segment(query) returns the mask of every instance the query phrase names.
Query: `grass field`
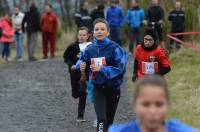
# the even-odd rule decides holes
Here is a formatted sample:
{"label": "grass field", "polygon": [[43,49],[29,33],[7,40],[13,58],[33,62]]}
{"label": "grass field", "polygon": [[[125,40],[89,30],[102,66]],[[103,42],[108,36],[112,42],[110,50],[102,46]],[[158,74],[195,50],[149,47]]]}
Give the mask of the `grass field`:
{"label": "grass field", "polygon": [[193,50],[186,48],[188,49],[183,49],[180,51],[171,56],[170,58],[172,65],[172,70],[167,76],[167,80],[168,80],[171,93],[172,101],[172,109],[171,114],[170,116],[179,118],[180,119],[196,127],[200,128],[200,98],[199,100],[200,94],[200,73],[199,75],[200,69],[200,53]]}

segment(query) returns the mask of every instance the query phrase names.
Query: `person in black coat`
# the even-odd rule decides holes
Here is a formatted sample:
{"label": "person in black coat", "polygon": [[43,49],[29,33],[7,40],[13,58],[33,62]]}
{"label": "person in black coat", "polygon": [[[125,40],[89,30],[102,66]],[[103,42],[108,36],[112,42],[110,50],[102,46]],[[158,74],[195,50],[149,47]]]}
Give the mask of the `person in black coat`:
{"label": "person in black coat", "polygon": [[[180,33],[184,32],[185,26],[184,27],[185,18],[185,14],[183,10],[181,8],[181,2],[179,1],[178,0],[175,4],[176,9],[170,12],[170,14],[168,18],[168,19],[171,23],[171,33]],[[171,39],[170,42],[170,47],[169,45],[170,51],[171,52],[174,46],[174,40]],[[178,49],[180,49],[180,43],[176,43],[175,47]],[[177,38],[181,40],[183,40],[183,35],[178,35]]]}
{"label": "person in black coat", "polygon": [[94,9],[91,13],[92,23],[96,20],[94,19],[101,18],[105,18],[104,10],[105,6],[103,4],[99,4],[96,9]]}
{"label": "person in black coat", "polygon": [[85,1],[81,3],[80,6],[80,10],[76,13],[75,14],[75,20],[78,30],[80,27],[84,27],[83,26],[88,28],[90,32],[91,30],[92,32],[92,21],[88,8],[88,2]]}
{"label": "person in black coat", "polygon": [[[163,38],[163,26],[164,16],[164,12],[163,8],[158,5],[158,0],[152,0],[152,6],[148,8],[146,15],[146,18],[145,18],[148,23],[148,26],[152,28],[153,28],[153,32],[157,33],[156,34],[157,37],[158,35],[158,39],[160,43],[158,43],[162,46],[164,45]],[[149,32],[148,30],[147,32]]]}
{"label": "person in black coat", "polygon": [[84,80],[83,73],[80,72],[80,70],[76,70],[75,66],[77,61],[78,61],[80,56],[81,50],[79,46],[79,44],[87,42],[87,41],[89,38],[89,29],[85,27],[80,27],[82,28],[79,28],[77,40],[69,45],[65,51],[63,56],[64,60],[64,62],[68,65],[68,69],[70,74],[71,83],[72,91],[72,97],[76,99],[79,98],[78,111],[78,113],[77,122],[81,122],[85,121],[84,118],[84,114],[86,102],[87,93],[86,90],[86,77]]}
{"label": "person in black coat", "polygon": [[27,42],[28,52],[28,56],[30,61],[34,61],[36,60],[35,56],[34,56],[37,43],[38,35],[39,30],[40,32],[40,16],[36,3],[32,3],[28,12],[26,12],[24,18],[22,22],[22,30],[23,32],[27,32]]}

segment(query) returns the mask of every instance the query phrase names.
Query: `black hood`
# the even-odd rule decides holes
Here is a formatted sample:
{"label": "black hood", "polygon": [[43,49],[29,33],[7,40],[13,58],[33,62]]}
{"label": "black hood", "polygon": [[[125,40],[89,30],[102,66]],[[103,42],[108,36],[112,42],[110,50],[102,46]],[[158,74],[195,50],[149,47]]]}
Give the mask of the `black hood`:
{"label": "black hood", "polygon": [[[157,48],[158,46],[156,42],[156,37],[155,33],[147,32],[146,32],[143,37],[143,41],[141,45],[143,49],[147,51],[151,51]],[[153,39],[154,40],[154,44],[150,47],[149,48],[145,47],[144,42],[144,38],[146,35],[150,35]]]}
{"label": "black hood", "polygon": [[36,12],[37,11],[37,7],[33,5],[30,7],[30,12]]}

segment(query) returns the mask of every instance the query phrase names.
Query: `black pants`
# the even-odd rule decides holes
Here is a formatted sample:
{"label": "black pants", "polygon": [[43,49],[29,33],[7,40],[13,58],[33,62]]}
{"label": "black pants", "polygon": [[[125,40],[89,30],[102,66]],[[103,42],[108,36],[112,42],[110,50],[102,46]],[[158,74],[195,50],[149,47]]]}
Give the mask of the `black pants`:
{"label": "black pants", "polygon": [[[140,34],[140,28],[133,28],[130,30],[130,34],[129,39],[130,37],[129,42],[129,50],[132,54],[134,50],[134,49],[136,46],[136,45],[141,43]],[[136,42],[134,45],[135,40]]]}
{"label": "black pants", "polygon": [[[169,45],[170,50],[172,50],[174,46],[174,44],[176,48],[179,49],[180,49],[181,45],[179,42],[176,42],[172,39],[170,39],[170,47]],[[180,40],[183,40],[183,35],[179,35],[176,37]]]}
{"label": "black pants", "polygon": [[72,93],[72,98],[73,96],[76,100],[77,98],[79,99],[78,108],[78,118],[83,118],[84,116],[86,102],[87,94],[86,89],[87,85],[86,87],[86,82],[80,82],[80,78],[81,76],[79,71],[71,71],[71,66],[69,66],[70,76],[71,81]]}
{"label": "black pants", "polygon": [[109,127],[113,122],[114,118],[117,108],[120,97],[120,89],[118,89],[111,87],[95,87],[94,94],[94,104],[95,110],[97,117],[97,132],[107,132],[107,131]]}
{"label": "black pants", "polygon": [[84,116],[86,102],[87,96],[86,87],[87,89],[86,82],[80,82],[80,88],[79,92],[80,92],[79,98],[78,109],[78,118],[83,118]]}

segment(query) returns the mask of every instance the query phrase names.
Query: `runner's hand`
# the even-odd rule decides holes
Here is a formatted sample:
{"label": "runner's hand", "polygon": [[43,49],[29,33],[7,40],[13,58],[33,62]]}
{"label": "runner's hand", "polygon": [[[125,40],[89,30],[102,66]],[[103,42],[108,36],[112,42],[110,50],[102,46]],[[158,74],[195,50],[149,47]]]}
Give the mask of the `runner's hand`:
{"label": "runner's hand", "polygon": [[102,67],[97,67],[94,65],[90,65],[91,71],[94,72],[99,72],[101,68]]}
{"label": "runner's hand", "polygon": [[85,62],[82,62],[80,66],[80,69],[83,73],[86,69],[86,65],[87,66]]}
{"label": "runner's hand", "polygon": [[71,68],[72,71],[76,70],[76,66],[74,65],[72,65]]}

